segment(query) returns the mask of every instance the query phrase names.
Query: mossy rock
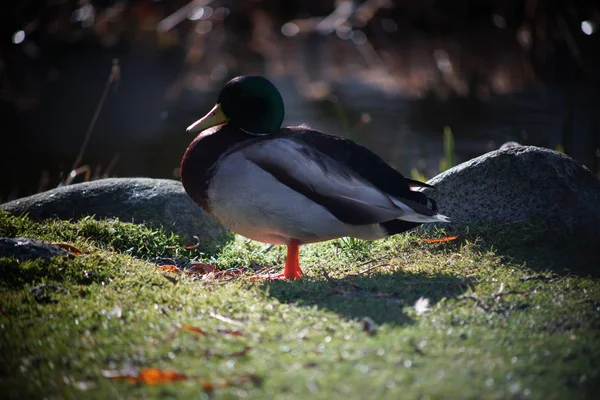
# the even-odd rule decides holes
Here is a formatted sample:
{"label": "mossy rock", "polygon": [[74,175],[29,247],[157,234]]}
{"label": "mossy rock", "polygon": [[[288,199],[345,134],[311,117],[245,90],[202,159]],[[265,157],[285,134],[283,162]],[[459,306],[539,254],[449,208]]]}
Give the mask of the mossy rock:
{"label": "mossy rock", "polygon": [[429,184],[436,186],[437,190],[425,189],[425,193],[437,202],[440,213],[449,216],[454,223],[460,224],[481,223],[512,223],[535,219],[541,219],[553,227],[582,238],[600,238],[600,180],[584,166],[565,154],[548,149],[530,146],[517,146],[490,152],[461,164],[442,173],[430,180]]}
{"label": "mossy rock", "polygon": [[93,216],[98,219],[118,219],[125,222],[143,223],[154,228],[161,228],[168,232],[176,233],[191,244],[196,242],[195,235],[199,240],[200,248],[209,251],[219,248],[233,238],[232,234],[194,203],[192,199],[186,194],[180,182],[174,180],[142,178],[111,178],[65,186],[16,200],[0,205],[0,209],[6,210],[15,215],[28,215],[31,219],[38,220],[53,218],[78,220],[86,216]]}

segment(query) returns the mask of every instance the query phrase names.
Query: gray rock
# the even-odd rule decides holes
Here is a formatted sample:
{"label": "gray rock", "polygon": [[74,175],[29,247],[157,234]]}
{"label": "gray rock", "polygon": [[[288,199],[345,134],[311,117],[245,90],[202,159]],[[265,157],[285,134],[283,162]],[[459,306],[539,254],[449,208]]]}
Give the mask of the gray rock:
{"label": "gray rock", "polygon": [[452,219],[453,223],[492,222],[505,223],[541,218],[553,225],[566,231],[592,237],[600,237],[600,180],[585,167],[565,154],[543,148],[528,146],[516,146],[490,152],[452,168],[431,179],[428,183],[436,186],[438,190],[424,189],[425,193],[437,201],[439,211]]}
{"label": "gray rock", "polygon": [[110,178],[65,186],[2,204],[0,208],[17,215],[28,214],[30,218],[38,220],[55,217],[62,219],[78,219],[84,216],[94,216],[99,219],[116,218],[125,222],[143,223],[156,228],[162,227],[168,232],[174,232],[180,235],[189,243],[195,243],[193,236],[200,238],[200,249],[211,250],[225,243],[232,235],[199,207],[193,201],[185,192],[180,182],[166,179],[134,178]]}
{"label": "gray rock", "polygon": [[74,256],[67,251],[55,245],[34,239],[26,238],[20,237],[22,238],[0,238],[0,258],[13,258],[21,261],[39,258],[46,259],[58,256],[70,257]]}

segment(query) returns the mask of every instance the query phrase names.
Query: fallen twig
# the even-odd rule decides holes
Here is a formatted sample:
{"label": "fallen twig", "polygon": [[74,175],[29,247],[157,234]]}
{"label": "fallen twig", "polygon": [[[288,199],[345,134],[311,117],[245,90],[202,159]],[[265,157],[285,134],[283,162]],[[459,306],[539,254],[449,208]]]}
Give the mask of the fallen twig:
{"label": "fallen twig", "polygon": [[493,299],[497,301],[497,300],[506,295],[517,294],[523,295],[527,293],[524,291],[511,291],[505,292],[504,290],[505,286],[503,282],[500,285],[498,292],[492,296]]}
{"label": "fallen twig", "polygon": [[[207,332],[199,328],[188,325],[183,324],[179,324],[179,328],[187,331],[202,335],[204,336],[209,334]],[[235,336],[239,336],[241,337],[245,335],[241,332],[236,330],[232,330],[228,329],[219,328],[215,330],[217,333]]]}
{"label": "fallen twig", "polygon": [[331,277],[325,269],[323,267],[322,272],[323,276],[327,279],[326,280],[332,284],[337,286],[338,284],[338,282],[332,278]]}
{"label": "fallen twig", "polygon": [[365,291],[366,291],[365,289],[358,285],[352,282],[347,282],[348,284],[349,285],[356,289],[356,290]]}
{"label": "fallen twig", "polygon": [[200,240],[198,236],[193,236],[193,237],[196,241],[197,242],[193,245],[188,245],[184,246],[184,249],[189,250],[198,249],[200,246]]}
{"label": "fallen twig", "polygon": [[256,271],[256,273],[257,275],[262,274],[268,274],[274,270],[279,268],[282,266],[276,265],[275,266],[265,267]]}
{"label": "fallen twig", "polygon": [[456,240],[457,239],[461,236],[459,234],[458,236],[454,236],[441,238],[436,238],[430,239],[426,238],[422,238],[423,241],[427,243],[442,243]]}
{"label": "fallen twig", "polygon": [[361,275],[370,271],[374,269],[379,268],[385,266],[392,266],[391,264],[387,263],[383,263],[365,269],[360,271],[359,272],[346,275],[346,277],[355,277]]}
{"label": "fallen twig", "polygon": [[491,307],[486,306],[481,299],[475,296],[469,295],[463,295],[456,298],[458,300],[462,300],[466,299],[467,300],[471,300],[475,301],[475,305],[485,311],[489,311]]}
{"label": "fallen twig", "polygon": [[508,292],[504,292],[496,293],[492,298],[496,300],[504,296],[509,295],[517,294],[518,295],[525,295],[528,293],[525,291],[506,291]]}
{"label": "fallen twig", "polygon": [[179,281],[175,278],[168,275],[164,273],[160,274],[166,279],[173,284],[177,284],[178,282]]}
{"label": "fallen twig", "polygon": [[362,266],[376,262],[388,257],[387,254],[386,256],[382,256],[372,259],[369,260],[354,266],[355,267],[362,267]]}
{"label": "fallen twig", "polygon": [[229,324],[241,327],[245,326],[246,325],[242,323],[216,313],[210,312],[210,316],[223,322],[229,323]]}
{"label": "fallen twig", "polygon": [[549,275],[538,274],[540,275],[533,275],[521,278],[521,282],[525,282],[537,280],[545,282],[554,282],[565,278],[569,275],[564,276],[560,276],[557,274],[553,273]]}

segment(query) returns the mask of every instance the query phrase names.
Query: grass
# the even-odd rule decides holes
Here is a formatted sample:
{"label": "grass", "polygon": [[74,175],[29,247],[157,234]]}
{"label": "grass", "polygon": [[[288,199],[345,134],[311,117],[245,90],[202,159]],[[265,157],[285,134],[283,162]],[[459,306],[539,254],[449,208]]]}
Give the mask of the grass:
{"label": "grass", "polygon": [[[453,134],[451,128],[448,126],[444,126],[443,137],[444,157],[440,160],[438,170],[440,171],[437,173],[441,173],[455,166],[456,165],[455,158],[455,143]],[[410,172],[411,178],[423,182],[425,182],[429,180],[423,173],[416,168],[412,168]]]}
{"label": "grass", "polygon": [[[271,266],[283,263],[284,250],[277,247],[265,252],[265,246],[239,238],[211,258],[183,247],[178,238],[131,224],[87,219],[77,223],[58,221],[34,222],[0,213],[0,237],[26,236],[54,242],[68,242],[82,250],[82,256],[23,261],[0,257],[0,391],[5,399],[30,398],[281,398],[524,399],[594,398],[600,378],[600,317],[599,246],[567,238],[540,223],[471,228],[461,239],[445,243],[425,243],[417,232],[373,242],[346,239],[302,247],[301,258],[307,278],[296,282],[256,282],[245,279],[226,281],[156,271],[154,260],[168,258],[211,261],[223,269],[243,265]],[[157,385],[111,380],[105,374],[154,367],[186,374],[191,379]],[[429,299],[429,310],[416,312],[415,304],[420,297]],[[205,335],[185,329],[186,325],[202,330]]]}

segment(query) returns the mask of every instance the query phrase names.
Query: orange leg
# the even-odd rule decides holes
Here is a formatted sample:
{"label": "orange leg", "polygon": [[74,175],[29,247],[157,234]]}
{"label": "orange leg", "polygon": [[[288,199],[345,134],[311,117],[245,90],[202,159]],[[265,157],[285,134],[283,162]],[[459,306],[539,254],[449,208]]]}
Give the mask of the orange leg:
{"label": "orange leg", "polygon": [[293,280],[302,278],[303,273],[299,264],[299,241],[293,238],[287,246],[287,255],[286,262],[283,273],[278,274],[256,275],[252,276],[250,279],[254,280],[263,279]]}

